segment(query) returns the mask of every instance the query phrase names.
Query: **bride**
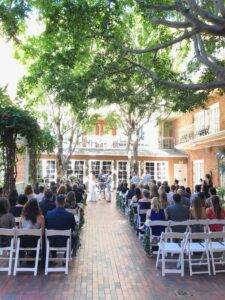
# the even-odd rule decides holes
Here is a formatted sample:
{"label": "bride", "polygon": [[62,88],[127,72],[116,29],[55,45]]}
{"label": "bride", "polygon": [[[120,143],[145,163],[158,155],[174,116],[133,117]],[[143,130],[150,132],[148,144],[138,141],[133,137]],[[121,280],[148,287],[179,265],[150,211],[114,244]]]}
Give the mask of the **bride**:
{"label": "bride", "polygon": [[96,177],[95,177],[94,173],[90,173],[89,177],[88,186],[88,192],[87,201],[90,202],[96,202],[97,200],[97,186]]}

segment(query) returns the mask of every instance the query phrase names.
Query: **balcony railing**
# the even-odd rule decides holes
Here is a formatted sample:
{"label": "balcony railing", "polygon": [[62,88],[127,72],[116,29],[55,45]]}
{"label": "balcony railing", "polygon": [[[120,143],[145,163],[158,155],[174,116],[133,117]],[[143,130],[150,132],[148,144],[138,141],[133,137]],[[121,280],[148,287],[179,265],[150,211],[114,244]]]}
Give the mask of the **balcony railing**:
{"label": "balcony railing", "polygon": [[186,143],[193,140],[197,139],[201,137],[206,136],[211,134],[216,133],[219,131],[219,124],[220,123],[216,122],[215,123],[210,126],[211,125],[204,125],[200,126],[194,123],[180,129],[179,137],[177,143],[179,144]]}
{"label": "balcony railing", "polygon": [[[127,145],[127,141],[126,139],[112,136],[90,136],[92,137],[87,137],[81,141],[79,143],[77,147],[76,147],[78,150],[87,149],[109,150],[114,150],[112,149],[119,150],[126,149]],[[139,144],[139,148],[142,149],[143,147],[143,149],[147,147],[143,142],[140,142]]]}
{"label": "balcony railing", "polygon": [[158,144],[159,149],[174,149],[175,143],[175,139],[172,137],[161,137],[160,139],[159,137]]}

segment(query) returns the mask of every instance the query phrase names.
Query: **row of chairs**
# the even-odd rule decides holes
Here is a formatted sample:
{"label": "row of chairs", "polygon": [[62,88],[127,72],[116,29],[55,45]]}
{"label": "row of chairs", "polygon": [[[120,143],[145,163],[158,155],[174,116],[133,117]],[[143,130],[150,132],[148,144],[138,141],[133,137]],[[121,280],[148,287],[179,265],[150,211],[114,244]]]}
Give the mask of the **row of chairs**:
{"label": "row of chairs", "polygon": [[[162,264],[162,276],[168,273],[178,273],[184,276],[184,272],[185,256],[189,257],[188,258],[190,277],[194,274],[205,274],[211,275],[211,263],[212,265],[213,275],[216,275],[216,273],[225,272],[225,268],[221,269],[215,268],[219,265],[225,267],[225,259],[224,255],[225,251],[225,232],[221,232],[195,233],[188,232],[184,233],[170,232],[163,232],[159,241],[158,246],[159,246],[156,263],[156,268],[158,268],[160,260]],[[177,262],[176,268],[167,268],[165,264],[170,262]],[[192,270],[196,266],[201,267],[206,265],[206,270]],[[200,258],[196,258],[197,254],[201,254]],[[174,259],[174,255],[178,255],[178,259]]]}
{"label": "row of chairs", "polygon": [[[22,271],[33,272],[36,277],[38,269],[38,264],[41,259],[42,241],[42,229],[20,229],[16,228],[10,229],[0,228],[1,245],[0,249],[1,253],[0,259],[4,261],[8,261],[7,266],[1,266],[0,271],[7,271],[10,276],[13,268],[13,275],[15,276],[17,273]],[[50,272],[57,272],[61,271],[68,275],[68,267],[69,261],[71,257],[71,230],[47,230],[46,228],[45,233],[46,248],[45,271],[45,276]],[[50,245],[49,238],[56,237],[60,237],[65,237],[67,241],[65,247],[55,247]],[[23,245],[23,240],[27,238],[27,237],[35,239],[35,246],[27,247]],[[60,268],[58,267],[49,267],[49,263],[53,260],[60,260],[64,262],[64,266]],[[61,257],[57,259],[50,258],[50,251],[55,251],[59,253],[66,253],[66,255]],[[20,266],[23,261],[29,261],[34,262],[34,266],[30,267]],[[28,251],[35,254],[30,257],[20,257],[20,253]],[[14,262],[14,268],[13,265],[13,260]]]}

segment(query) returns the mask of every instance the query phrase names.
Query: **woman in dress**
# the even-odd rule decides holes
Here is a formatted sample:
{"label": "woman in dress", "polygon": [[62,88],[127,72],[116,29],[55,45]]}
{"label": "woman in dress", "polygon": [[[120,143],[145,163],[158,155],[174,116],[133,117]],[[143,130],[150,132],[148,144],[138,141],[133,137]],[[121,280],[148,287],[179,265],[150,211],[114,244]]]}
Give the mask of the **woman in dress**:
{"label": "woman in dress", "polygon": [[94,173],[91,173],[89,177],[88,188],[88,194],[87,201],[90,202],[96,202],[97,200],[97,185],[96,178]]}

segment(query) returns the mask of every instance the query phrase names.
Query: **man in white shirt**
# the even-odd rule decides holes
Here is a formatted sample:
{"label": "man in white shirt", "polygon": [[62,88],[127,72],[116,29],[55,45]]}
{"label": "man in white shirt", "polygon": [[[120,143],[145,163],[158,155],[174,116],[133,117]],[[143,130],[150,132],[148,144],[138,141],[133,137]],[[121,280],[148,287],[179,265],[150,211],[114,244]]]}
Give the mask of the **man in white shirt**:
{"label": "man in white shirt", "polygon": [[37,196],[34,198],[36,198],[38,203],[39,203],[43,200],[44,196],[44,192],[45,190],[44,186],[40,186],[39,189],[39,193],[35,195]]}
{"label": "man in white shirt", "polygon": [[151,180],[151,176],[147,170],[143,177],[142,181],[143,185],[149,184]]}

